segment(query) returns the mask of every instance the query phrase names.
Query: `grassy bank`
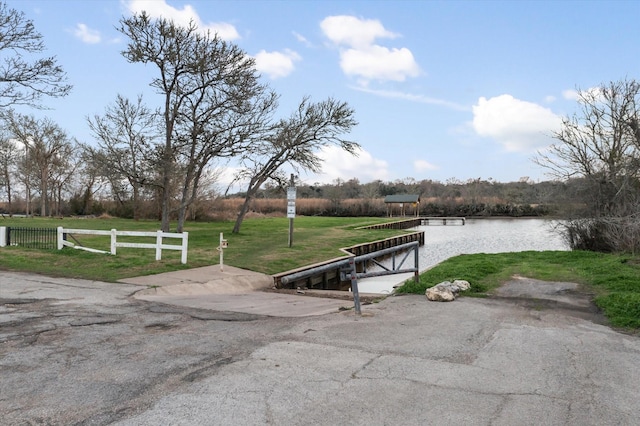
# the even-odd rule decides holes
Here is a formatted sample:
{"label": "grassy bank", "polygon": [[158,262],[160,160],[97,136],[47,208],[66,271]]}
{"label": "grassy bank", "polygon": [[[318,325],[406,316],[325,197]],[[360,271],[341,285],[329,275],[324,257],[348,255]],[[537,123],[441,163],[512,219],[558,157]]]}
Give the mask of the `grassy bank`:
{"label": "grassy bank", "polygon": [[452,258],[421,274],[419,284],[409,280],[397,292],[423,294],[427,288],[445,280],[464,279],[473,284],[467,295],[483,296],[487,294],[514,275],[519,275],[542,280],[576,282],[595,294],[595,302],[603,311],[613,326],[635,329],[640,329],[640,258],[627,255],[615,255],[581,251],[563,252],[550,251],[546,252],[535,252],[463,255]]}
{"label": "grassy bank", "polygon": [[[115,281],[122,278],[211,265],[220,263],[217,248],[221,231],[230,245],[224,254],[224,264],[271,274],[345,255],[338,248],[385,238],[402,233],[397,230],[368,230],[354,229],[363,225],[384,222],[384,218],[363,218],[299,217],[294,220],[294,231],[293,246],[288,248],[288,236],[289,222],[286,217],[246,219],[239,234],[232,234],[233,221],[187,223],[185,229],[189,234],[188,265],[180,265],[180,253],[176,251],[163,251],[163,260],[156,263],[154,250],[144,249],[119,248],[116,256],[98,254],[67,248],[63,250],[42,250],[13,247],[0,248],[0,269],[35,272],[55,276],[64,276],[109,281]],[[0,218],[0,226],[43,227],[57,227],[106,230],[113,229],[128,231],[156,231],[159,227],[158,221],[138,221],[108,218],[86,219],[69,218],[59,219],[37,218]],[[109,237],[80,235],[76,237],[83,246],[109,251]]]}

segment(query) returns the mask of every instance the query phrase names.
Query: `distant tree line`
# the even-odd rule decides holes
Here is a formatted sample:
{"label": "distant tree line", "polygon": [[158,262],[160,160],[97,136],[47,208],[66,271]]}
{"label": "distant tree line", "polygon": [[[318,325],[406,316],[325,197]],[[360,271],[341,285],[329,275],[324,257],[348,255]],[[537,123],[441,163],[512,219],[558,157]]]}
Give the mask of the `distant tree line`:
{"label": "distant tree line", "polygon": [[[362,183],[355,179],[337,180],[329,184],[315,184],[297,183],[297,212],[302,215],[331,216],[387,216],[388,208],[383,201],[385,196],[399,194],[420,194],[419,214],[432,216],[507,217],[546,216],[561,217],[582,211],[587,207],[581,198],[584,182],[578,178],[565,182],[554,181],[534,182],[526,179],[515,182],[502,182],[478,179],[460,181],[452,179],[446,182],[431,180],[416,181],[410,178],[393,181],[377,181]],[[127,189],[122,181],[118,181],[122,186],[111,185],[92,165],[90,159],[83,159],[81,147],[65,156],[65,165],[76,171],[71,179],[55,179],[52,193],[57,194],[50,215],[99,215],[104,213],[124,218],[159,219],[158,199],[152,191],[142,190],[135,196],[131,186]],[[246,193],[242,192],[225,196],[216,184],[216,177],[209,177],[187,212],[188,220],[209,220],[221,217],[228,219],[235,216],[243,206],[251,213],[284,215],[286,211],[286,185],[267,184],[259,188],[245,207]],[[27,195],[23,190],[14,194],[11,211],[15,213],[27,213]],[[30,212],[42,213],[41,208],[45,200],[41,199],[39,185],[35,185],[30,202]],[[0,212],[9,213],[9,204],[0,202]],[[15,178],[25,179],[16,173]]]}
{"label": "distant tree line", "polygon": [[[409,178],[393,181],[384,181],[378,180],[362,184],[356,178],[348,180],[336,180],[329,184],[316,184],[312,185],[301,183],[297,185],[297,205],[299,214],[339,216],[386,216],[389,212],[389,207],[384,204],[384,198],[388,195],[405,194],[415,194],[420,196],[419,214],[433,216],[498,217],[552,216],[560,217],[584,210],[585,206],[580,196],[581,189],[584,183],[581,179],[574,179],[563,182],[559,181],[535,182],[527,178],[514,182],[500,182],[490,179],[484,180],[480,178],[463,181],[453,179],[443,182],[428,179],[420,181]],[[285,204],[276,202],[286,198],[285,188],[266,185],[256,196],[254,203],[254,211],[261,213],[285,212]],[[238,197],[243,198],[243,192],[225,197],[229,200]],[[231,200],[227,205],[235,204]]]}

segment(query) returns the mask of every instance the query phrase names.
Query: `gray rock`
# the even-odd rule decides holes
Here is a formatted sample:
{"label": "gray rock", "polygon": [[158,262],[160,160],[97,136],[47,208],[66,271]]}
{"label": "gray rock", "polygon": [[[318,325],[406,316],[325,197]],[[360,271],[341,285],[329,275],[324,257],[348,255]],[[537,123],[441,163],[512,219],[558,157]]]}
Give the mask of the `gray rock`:
{"label": "gray rock", "polygon": [[470,286],[469,282],[464,280],[455,280],[453,283],[446,281],[440,283],[434,286],[427,289],[425,294],[428,299],[432,301],[441,301],[446,302],[455,300],[456,295],[461,291],[469,290]]}
{"label": "gray rock", "polygon": [[455,300],[455,296],[453,293],[448,287],[437,285],[427,289],[425,294],[428,300],[446,302]]}
{"label": "gray rock", "polygon": [[465,291],[469,289],[470,289],[471,286],[469,282],[465,280],[454,280],[452,284],[452,286],[456,286],[458,287],[458,291],[454,293],[456,293],[461,291]]}

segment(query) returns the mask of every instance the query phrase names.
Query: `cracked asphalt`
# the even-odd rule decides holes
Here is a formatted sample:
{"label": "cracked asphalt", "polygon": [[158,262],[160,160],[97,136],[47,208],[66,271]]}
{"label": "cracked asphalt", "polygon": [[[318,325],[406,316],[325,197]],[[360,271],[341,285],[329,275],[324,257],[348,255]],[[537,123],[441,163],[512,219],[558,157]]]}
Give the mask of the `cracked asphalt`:
{"label": "cracked asphalt", "polygon": [[637,424],[640,417],[640,337],[613,331],[585,296],[572,283],[548,283],[518,277],[505,285],[494,299],[461,298],[451,303],[428,302],[424,296],[395,296],[364,307],[361,318],[348,311],[298,318],[266,316],[157,303],[131,297],[141,286],[44,277],[30,274],[0,272],[0,424],[15,425],[141,425],[248,424],[306,425],[313,424],[394,425],[618,425]]}

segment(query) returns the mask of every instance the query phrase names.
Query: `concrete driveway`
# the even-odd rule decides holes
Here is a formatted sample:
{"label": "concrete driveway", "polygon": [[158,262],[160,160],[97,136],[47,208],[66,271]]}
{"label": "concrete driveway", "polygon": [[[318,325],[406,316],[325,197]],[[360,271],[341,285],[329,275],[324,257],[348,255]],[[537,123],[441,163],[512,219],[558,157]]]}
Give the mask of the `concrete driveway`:
{"label": "concrete driveway", "polygon": [[222,271],[219,266],[211,266],[120,280],[124,283],[139,285],[147,287],[133,294],[136,299],[194,308],[268,316],[297,317],[321,315],[336,312],[341,309],[353,306],[353,302],[335,298],[309,297],[301,297],[302,293],[312,295],[314,291],[303,291],[296,293],[268,292],[275,284],[271,276],[226,265]]}
{"label": "concrete driveway", "polygon": [[452,303],[428,302],[424,296],[396,296],[364,307],[360,318],[351,311],[300,317],[269,316],[162,303],[130,297],[142,286],[49,278],[26,274],[0,272],[0,424],[106,424],[139,425],[250,424],[305,425],[313,424],[398,425],[582,425],[637,424],[640,414],[640,338],[611,330],[575,286],[517,278],[504,286],[504,292],[491,299],[462,298]]}

